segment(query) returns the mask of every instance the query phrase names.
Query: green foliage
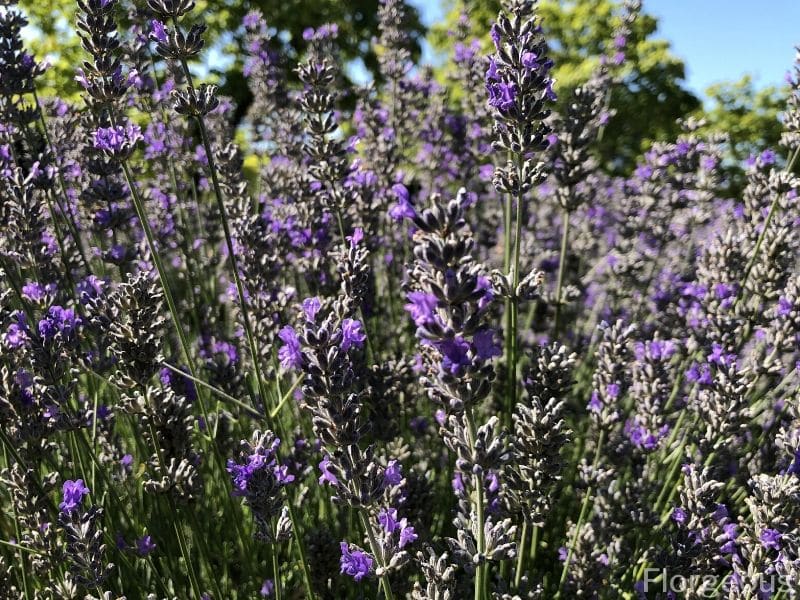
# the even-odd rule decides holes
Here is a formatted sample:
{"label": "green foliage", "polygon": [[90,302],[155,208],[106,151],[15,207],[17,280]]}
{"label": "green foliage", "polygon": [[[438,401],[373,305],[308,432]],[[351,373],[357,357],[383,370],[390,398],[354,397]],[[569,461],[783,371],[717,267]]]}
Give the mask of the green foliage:
{"label": "green foliage", "polygon": [[705,92],[708,99],[705,110],[697,114],[706,120],[705,131],[724,133],[729,137],[728,151],[730,159],[738,163],[765,148],[776,148],[783,128],[778,117],[786,107],[787,91],[771,87],[757,90],[750,76],[745,74],[739,81],[719,83],[709,87]]}

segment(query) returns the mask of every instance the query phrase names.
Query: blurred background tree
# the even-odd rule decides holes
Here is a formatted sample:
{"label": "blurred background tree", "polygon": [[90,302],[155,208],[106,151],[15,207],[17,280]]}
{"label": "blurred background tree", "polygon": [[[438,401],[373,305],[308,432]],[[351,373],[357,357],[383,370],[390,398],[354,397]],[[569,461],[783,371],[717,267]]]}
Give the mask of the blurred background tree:
{"label": "blurred background tree", "polygon": [[[717,84],[708,89],[706,104],[686,86],[684,62],[671,52],[669,41],[657,38],[657,19],[643,11],[632,27],[622,64],[614,66],[622,80],[609,97],[609,107],[615,111],[597,150],[601,163],[612,171],[626,172],[653,140],[671,140],[681,132],[677,120],[691,116],[705,118],[707,133],[726,132],[730,139],[729,157],[732,166],[747,157],[756,148],[775,145],[780,133],[779,112],[783,109],[785,96],[776,88],[757,89],[747,75],[737,82]],[[302,31],[328,23],[337,23],[342,56],[362,78],[377,75],[377,60],[370,42],[378,33],[377,12],[378,0],[197,0],[197,9],[208,29],[209,49],[203,62],[222,86],[222,91],[236,101],[239,116],[244,114],[252,99],[242,74],[243,18],[248,11],[259,8],[279,34],[274,38],[291,63],[303,53],[306,45]],[[569,99],[571,89],[587,80],[603,54],[613,54],[613,36],[621,18],[621,0],[540,0],[539,12],[555,65],[556,90],[559,95],[557,110]],[[31,37],[39,58],[47,56],[53,65],[44,78],[49,87],[43,93],[76,98],[80,91],[73,77],[84,56],[74,29],[76,0],[20,0],[32,23]],[[490,51],[489,28],[499,9],[500,0],[420,0],[420,2],[444,2],[448,16],[427,33],[413,4],[409,5],[406,25],[412,44],[412,54],[417,58],[425,35],[439,54],[452,47],[452,32],[461,13],[469,13],[473,36],[482,40],[485,50]],[[443,61],[436,67],[443,83],[450,65]],[[144,0],[129,3],[130,11],[145,4]]]}
{"label": "blurred background tree", "polygon": [[[203,57],[204,63],[217,78],[223,93],[236,100],[239,115],[244,114],[252,99],[242,73],[245,39],[242,21],[247,12],[258,9],[263,13],[268,24],[278,32],[275,41],[283,45],[281,50],[292,63],[301,55],[307,44],[303,37],[303,30],[329,23],[338,24],[338,43],[344,60],[358,62],[360,67],[373,75],[377,73],[377,59],[370,42],[378,33],[378,0],[197,0],[194,15],[204,15],[202,20],[209,30],[205,35],[208,51]],[[74,79],[76,69],[86,57],[74,32],[77,6],[76,0],[20,0],[19,4],[26,12],[31,23],[31,45],[39,58],[47,56],[53,66],[43,79],[48,91],[63,97],[77,96],[80,90]],[[407,10],[405,27],[412,44],[412,56],[418,58],[425,31],[417,10],[410,5]],[[146,7],[146,0],[129,1],[120,3],[132,11]],[[122,23],[125,15],[118,15]]]}
{"label": "blurred background tree", "polygon": [[727,133],[729,140],[729,159],[737,164],[767,147],[776,147],[782,130],[779,114],[786,109],[786,91],[773,87],[758,89],[754,86],[751,76],[745,74],[739,81],[719,83],[709,87],[705,92],[707,99],[704,108],[699,114],[708,122],[704,130]]}

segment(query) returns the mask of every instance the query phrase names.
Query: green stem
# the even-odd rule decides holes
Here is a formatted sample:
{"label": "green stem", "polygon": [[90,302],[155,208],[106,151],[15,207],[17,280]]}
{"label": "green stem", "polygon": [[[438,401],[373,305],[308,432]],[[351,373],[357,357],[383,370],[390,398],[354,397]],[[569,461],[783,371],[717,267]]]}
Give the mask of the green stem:
{"label": "green stem", "polygon": [[[572,557],[580,531],[589,511],[593,490],[589,485],[583,500],[579,517],[575,530],[569,544],[567,555],[561,574],[559,581],[558,590],[555,598],[558,599],[562,597],[562,592],[567,576]],[[592,472],[596,470],[599,463],[599,460],[605,436],[605,431],[601,431],[598,441],[593,462]]]}
{"label": "green stem", "polygon": [[517,561],[514,578],[514,589],[519,590],[520,583],[525,561],[525,553],[527,545],[528,522],[526,518],[523,522],[523,526],[519,545],[518,546],[518,550]]}
{"label": "green stem", "polygon": [[[371,550],[376,560],[381,568],[385,567],[383,556],[380,551],[380,547],[376,539],[373,531],[363,512],[359,512],[360,519],[368,537]],[[380,584],[383,589],[386,600],[393,600],[393,594],[388,579],[388,575],[386,574],[379,578]]]}
{"label": "green stem", "polygon": [[563,215],[562,232],[559,261],[556,292],[555,321],[554,327],[555,331],[555,337],[558,337],[560,330],[560,323],[563,283],[566,259],[567,244],[569,232],[570,216],[570,211],[564,208]]}
{"label": "green stem", "polygon": [[[483,490],[483,484],[480,474],[476,474],[474,478],[475,496],[475,507],[477,518],[477,546],[478,554],[485,559],[486,546],[484,526],[485,522]],[[475,600],[482,600],[486,583],[487,574],[487,564],[481,563],[476,568],[474,587],[474,596]],[[474,454],[477,435],[473,411],[471,406],[465,412],[465,417],[467,422],[469,435],[470,451]]]}
{"label": "green stem", "polygon": [[[180,344],[192,377],[198,379],[195,365],[191,355],[189,343],[178,316],[178,311],[168,281],[166,272],[156,247],[154,237],[143,203],[136,187],[129,167],[126,161],[121,161],[121,165],[131,196],[136,212],[143,230],[148,248],[157,271],[171,317],[179,339]],[[210,423],[204,400],[201,394],[197,395],[203,417],[206,423]]]}
{"label": "green stem", "polygon": [[273,574],[274,594],[276,600],[282,600],[282,589],[280,575],[278,556],[278,548],[276,544],[273,544],[271,548],[271,554]]}

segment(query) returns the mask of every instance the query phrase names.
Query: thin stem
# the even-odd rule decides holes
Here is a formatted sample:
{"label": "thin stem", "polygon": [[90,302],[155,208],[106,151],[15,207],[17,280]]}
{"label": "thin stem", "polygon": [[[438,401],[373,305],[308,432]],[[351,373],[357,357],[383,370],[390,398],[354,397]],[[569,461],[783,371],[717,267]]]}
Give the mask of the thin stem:
{"label": "thin stem", "polygon": [[[126,181],[130,190],[135,209],[144,233],[148,248],[157,271],[171,317],[179,339],[180,344],[192,377],[196,379],[197,374],[194,362],[191,355],[189,343],[178,316],[178,311],[168,281],[166,272],[156,247],[153,233],[151,228],[141,199],[126,161],[120,161]],[[198,399],[205,422],[210,423],[203,398],[198,393]]]}
{"label": "thin stem", "polygon": [[[240,277],[228,219],[211,146],[204,120],[199,115],[196,119],[199,125],[201,136],[208,161],[215,196],[220,214],[228,255],[242,313],[242,319],[244,323],[247,340],[255,372],[257,385],[265,414],[269,413],[266,403],[267,399],[260,365],[259,354],[252,328],[243,285]],[[190,77],[187,66],[185,69],[187,78]]]}
{"label": "thin stem", "polygon": [[518,551],[517,560],[514,578],[514,586],[515,590],[519,590],[520,583],[525,560],[525,554],[527,547],[526,543],[528,531],[528,520],[524,518],[520,542],[518,546]]}
{"label": "thin stem", "polygon": [[[171,496],[167,492],[167,497],[174,528],[181,553],[185,563],[190,583],[194,593],[198,600],[202,597],[202,593],[199,584],[190,555],[188,545],[184,537],[177,510]],[[165,470],[165,465],[161,449],[158,444],[158,437],[154,425],[150,422],[149,427],[150,434],[158,463],[163,472]]]}
{"label": "thin stem", "polygon": [[[486,547],[484,526],[485,522],[483,489],[483,484],[480,474],[476,474],[474,478],[475,494],[475,507],[477,518],[477,548],[478,554],[482,557],[485,555]],[[488,576],[486,563],[477,566],[475,574],[475,579],[474,596],[475,600],[482,600],[487,576]],[[475,441],[477,437],[474,416],[472,406],[465,411],[465,417],[467,422],[469,435],[469,443],[473,453],[475,446]]]}
{"label": "thin stem", "polygon": [[[372,553],[381,568],[385,567],[383,557],[373,531],[363,512],[359,512],[359,516],[361,520],[368,537]],[[379,578],[380,584],[383,589],[386,600],[393,600],[393,594],[388,580],[388,576],[386,575]]]}
{"label": "thin stem", "polygon": [[282,600],[282,589],[280,575],[278,556],[278,548],[276,544],[271,545],[271,554],[273,574],[274,594],[276,600]]}
{"label": "thin stem", "polygon": [[[562,592],[567,576],[571,560],[580,531],[589,511],[590,505],[590,500],[593,494],[593,489],[589,485],[583,500],[579,517],[575,530],[569,544],[567,555],[561,574],[559,581],[558,590],[555,598],[558,599],[562,597]],[[598,465],[601,452],[604,441],[605,431],[601,431],[598,441],[593,462],[592,472],[595,471]]]}
{"label": "thin stem", "polygon": [[566,259],[566,254],[570,220],[570,211],[564,208],[563,215],[562,232],[559,261],[556,292],[555,321],[554,326],[556,339],[560,331],[560,323],[563,283]]}

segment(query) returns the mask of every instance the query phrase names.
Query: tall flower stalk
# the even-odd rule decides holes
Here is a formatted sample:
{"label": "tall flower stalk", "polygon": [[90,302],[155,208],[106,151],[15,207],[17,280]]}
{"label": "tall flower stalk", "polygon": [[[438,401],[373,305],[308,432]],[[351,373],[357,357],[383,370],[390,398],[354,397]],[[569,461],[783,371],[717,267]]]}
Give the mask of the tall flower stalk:
{"label": "tall flower stalk", "polygon": [[550,113],[546,106],[555,99],[549,72],[554,63],[547,57],[547,46],[536,18],[536,2],[531,0],[511,1],[492,26],[490,33],[496,52],[490,57],[485,77],[489,105],[494,109],[494,149],[508,155],[507,165],[496,168],[493,179],[495,189],[506,196],[504,208],[504,275],[507,282],[505,337],[506,390],[505,419],[508,426],[518,395],[517,365],[519,360],[518,325],[520,299],[517,289],[520,283],[520,257],[525,215],[525,195],[547,175],[540,155],[547,147],[547,136],[550,130],[545,120]]}

